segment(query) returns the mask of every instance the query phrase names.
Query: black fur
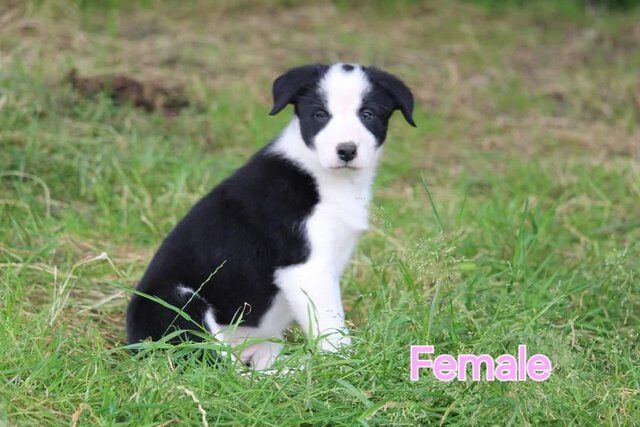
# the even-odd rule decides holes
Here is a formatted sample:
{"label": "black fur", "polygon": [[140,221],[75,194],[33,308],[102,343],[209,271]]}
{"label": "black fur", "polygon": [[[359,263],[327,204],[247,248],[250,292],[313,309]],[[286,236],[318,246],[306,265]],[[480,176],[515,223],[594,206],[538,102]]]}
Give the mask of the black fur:
{"label": "black fur", "polygon": [[[184,311],[199,324],[208,310],[212,310],[217,324],[230,325],[240,314],[244,326],[257,326],[279,290],[274,283],[274,272],[279,268],[304,262],[309,257],[309,249],[302,225],[319,201],[317,185],[312,176],[284,158],[270,152],[268,145],[253,157],[250,161],[198,202],[162,243],[138,286],[140,292],[162,299],[167,303]],[[331,120],[324,97],[318,90],[319,81],[329,69],[329,65],[315,64],[291,69],[276,79],[273,85],[274,106],[270,114],[276,114],[290,104],[294,104],[304,142],[312,148],[314,136]],[[392,75],[370,67],[362,67],[374,88],[365,96],[360,113],[360,119],[382,145],[386,136],[388,121],[394,110],[400,109],[406,120],[413,126],[413,97],[407,87]],[[135,294],[127,310],[127,333],[129,342],[134,343],[150,338],[156,341],[173,329],[187,330],[199,328],[164,305]],[[177,290],[179,285],[198,291],[197,295],[182,294]],[[179,339],[202,340],[198,335],[187,333]],[[356,67],[346,64],[342,68],[350,72]]]}
{"label": "black fur", "polygon": [[[306,145],[312,148],[315,135],[328,123],[331,118],[327,111],[326,102],[322,93],[318,90],[319,82],[331,66],[322,64],[312,64],[291,69],[276,79],[273,85],[274,105],[270,115],[276,114],[289,104],[294,104],[295,112],[299,119],[302,136]],[[414,100],[410,91],[404,83],[393,75],[373,67],[362,67],[373,88],[365,97],[361,111],[361,121],[376,138],[380,146],[386,138],[388,122],[394,110],[399,109],[408,123],[415,127],[416,125],[413,119]],[[366,109],[374,114],[372,119],[365,119],[363,113]],[[349,72],[356,68],[350,64],[343,64],[342,68]],[[319,116],[318,112],[325,112],[324,117]]]}
{"label": "black fur", "polygon": [[404,83],[396,77],[386,72],[373,67],[364,67],[365,73],[370,81],[375,86],[370,96],[375,96],[378,91],[386,92],[393,102],[393,110],[398,109],[401,111],[406,121],[412,126],[416,127],[413,117],[414,101],[412,93]]}
{"label": "black fur", "polygon": [[[194,297],[184,311],[197,321],[201,321],[207,309],[212,306],[217,324],[229,324],[243,310],[243,325],[256,326],[278,291],[273,282],[273,274],[276,268],[303,262],[308,256],[307,242],[300,227],[303,219],[307,217],[319,200],[316,184],[312,177],[287,160],[263,149],[244,166],[196,204],[187,215],[167,237],[156,254],[138,286],[139,291],[158,297],[181,309],[191,296],[187,295],[180,296],[176,289],[178,284],[197,290],[221,264],[218,272],[198,291],[201,298]],[[136,342],[149,338],[156,340],[166,334],[169,327],[180,329],[198,329],[180,316],[176,320],[176,313],[149,299],[136,295],[131,301],[127,315],[128,342]],[[194,335],[189,335],[190,340],[200,340]]]}
{"label": "black fur", "polygon": [[300,128],[302,137],[306,145],[312,148],[314,145],[314,136],[318,133],[325,127],[330,120],[331,116],[326,107],[326,100],[323,95],[317,89],[317,82],[316,85],[305,91],[297,100],[295,106],[295,112],[300,122]]}
{"label": "black fur", "polygon": [[326,72],[329,68],[329,65],[319,64],[311,64],[290,69],[274,81],[272,90],[274,101],[274,106],[269,115],[275,115],[290,103],[295,104],[300,96],[316,87],[319,80]]}
{"label": "black fur", "polygon": [[[293,104],[295,113],[300,120],[301,133],[306,146],[313,147],[313,138],[326,124],[331,118],[327,111],[325,98],[318,90],[319,82],[329,68],[329,65],[314,64],[291,69],[276,79],[273,86],[274,105],[270,115],[276,114],[289,104]],[[324,117],[319,116],[324,113]]]}

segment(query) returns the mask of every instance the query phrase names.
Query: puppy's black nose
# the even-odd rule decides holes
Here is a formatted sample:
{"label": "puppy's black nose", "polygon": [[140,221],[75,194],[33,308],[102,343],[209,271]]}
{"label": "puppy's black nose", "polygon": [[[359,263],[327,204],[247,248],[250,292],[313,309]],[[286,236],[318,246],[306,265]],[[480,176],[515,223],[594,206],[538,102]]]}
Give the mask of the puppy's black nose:
{"label": "puppy's black nose", "polygon": [[351,142],[344,142],[346,143],[341,143],[337,145],[337,154],[339,158],[345,162],[348,162],[355,158],[357,151],[357,147],[355,143]]}

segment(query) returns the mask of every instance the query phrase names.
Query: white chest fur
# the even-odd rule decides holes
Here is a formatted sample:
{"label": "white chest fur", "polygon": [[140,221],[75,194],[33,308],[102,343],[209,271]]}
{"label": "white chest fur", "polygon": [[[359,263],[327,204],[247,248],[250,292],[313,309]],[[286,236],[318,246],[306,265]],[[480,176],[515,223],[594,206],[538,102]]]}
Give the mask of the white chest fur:
{"label": "white chest fur", "polygon": [[305,222],[305,229],[310,251],[309,259],[304,263],[315,269],[322,269],[324,273],[339,279],[361,233],[368,228],[368,206],[371,199],[371,187],[377,161],[372,162],[368,168],[355,171],[349,170],[330,171],[321,166],[312,150],[301,139],[298,119],[294,119],[284,131],[273,146],[273,150],[297,164],[314,177],[319,195],[319,202]]}
{"label": "white chest fur", "polygon": [[335,178],[320,178],[318,184],[320,196],[320,202],[307,220],[305,225],[310,252],[309,258],[307,262],[324,269],[335,277],[339,279],[361,233],[368,228],[368,206],[370,198],[368,183],[363,183],[346,176],[339,176]]}
{"label": "white chest fur", "polygon": [[298,122],[295,118],[272,147],[275,152],[291,160],[313,176],[316,181],[320,200],[303,225],[309,247],[309,256],[305,262],[276,270],[274,275],[275,283],[282,291],[290,307],[294,318],[309,336],[323,336],[319,346],[327,351],[349,343],[346,333],[340,288],[340,277],[351,255],[360,235],[368,226],[368,207],[371,197],[371,188],[375,167],[375,161],[368,169],[330,171],[319,165],[317,158],[301,139]]}

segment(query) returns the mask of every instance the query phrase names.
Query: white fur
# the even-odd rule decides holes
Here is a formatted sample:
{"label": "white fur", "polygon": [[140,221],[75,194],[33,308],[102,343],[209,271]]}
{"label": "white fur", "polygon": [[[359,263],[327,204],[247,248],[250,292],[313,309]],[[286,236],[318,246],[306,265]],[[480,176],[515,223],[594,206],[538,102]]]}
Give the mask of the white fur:
{"label": "white fur", "polygon": [[271,306],[263,316],[258,327],[237,326],[229,325],[223,329],[224,338],[234,345],[238,345],[248,338],[273,338],[282,339],[283,332],[293,319],[289,305],[282,292],[278,292],[274,298]]}
{"label": "white fur", "polygon": [[[275,338],[281,341],[283,332],[293,319],[287,302],[282,292],[278,292],[274,298],[271,306],[262,318],[258,327],[245,327],[231,325],[224,327],[216,322],[212,307],[206,310],[204,318],[204,325],[213,336],[235,347],[252,338]],[[261,370],[269,368],[273,363],[282,349],[282,344],[278,342],[264,341],[249,346],[243,350],[239,357],[242,362],[251,364],[254,369]],[[198,298],[193,289],[179,284],[176,289],[180,295],[192,298]],[[222,352],[222,357],[227,357],[226,352]],[[235,355],[231,354],[232,360],[236,360]]]}
{"label": "white fur", "polygon": [[[211,334],[220,338],[219,334],[222,330],[219,324],[215,320],[214,314],[212,309],[208,308],[205,313],[204,320],[204,325]],[[194,298],[201,298],[195,294],[195,290],[189,287],[182,285],[178,285],[176,289],[179,295],[184,296],[188,296],[189,298],[185,306]]]}
{"label": "white fur", "polygon": [[340,291],[340,278],[361,233],[368,228],[368,205],[371,197],[370,192],[374,169],[373,167],[357,170],[328,170],[321,166],[316,156],[305,152],[311,150],[305,146],[300,134],[298,122],[295,118],[274,146],[274,150],[297,163],[314,176],[318,184],[320,201],[305,223],[305,228],[310,250],[310,255],[305,263],[278,269],[275,274],[275,283],[284,293],[291,306],[295,320],[299,323],[302,329],[312,337],[326,335],[320,343],[320,349],[332,351],[351,341],[347,337]]}
{"label": "white fur", "polygon": [[376,139],[363,124],[359,117],[359,113],[364,95],[371,89],[370,84],[361,68],[357,67],[350,71],[345,71],[340,63],[330,68],[320,83],[320,90],[326,98],[328,111],[331,115],[331,119],[316,136],[314,140],[315,151],[322,166],[329,169],[341,167],[344,163],[337,157],[337,145],[346,142],[354,142],[357,147],[357,155],[348,165],[353,168],[367,168],[376,163],[378,154]]}
{"label": "white fur", "polygon": [[[319,349],[332,352],[350,343],[345,324],[340,287],[340,278],[361,233],[368,228],[368,207],[371,197],[371,186],[381,150],[374,137],[361,122],[358,115],[363,96],[370,86],[362,70],[357,68],[349,72],[344,71],[340,63],[331,68],[320,83],[326,97],[331,120],[316,136],[313,148],[306,146],[302,138],[298,119],[294,118],[272,146],[271,151],[290,160],[313,176],[317,183],[320,200],[304,225],[311,253],[304,263],[279,269],[275,273],[275,283],[281,291],[276,296],[273,304],[261,320],[259,327],[224,327],[223,338],[235,346],[250,337],[281,339],[284,330],[294,319],[311,338],[319,338]],[[251,363],[255,369],[267,369],[272,365],[282,347],[279,343],[266,341],[246,348],[240,356],[241,360]],[[336,169],[341,163],[336,153],[337,143],[352,141],[358,146],[357,157],[350,163],[351,169]],[[207,322],[208,328],[213,331],[217,329]]]}
{"label": "white fur", "polygon": [[183,285],[178,285],[176,289],[177,289],[178,294],[182,296],[189,296],[193,295],[195,291],[191,288],[187,287]]}
{"label": "white fur", "polygon": [[[339,347],[350,343],[345,324],[340,288],[340,278],[361,233],[368,228],[368,207],[371,197],[371,186],[381,150],[377,145],[374,137],[362,124],[357,115],[363,96],[370,86],[361,70],[357,68],[350,72],[343,71],[341,64],[336,64],[327,74],[320,85],[326,96],[331,120],[316,136],[313,149],[308,147],[303,142],[297,117],[291,122],[273,146],[274,151],[293,161],[313,176],[317,181],[320,201],[306,222],[305,227],[311,253],[306,262],[276,270],[275,283],[283,292],[290,304],[295,319],[306,333],[313,337],[323,336],[319,344],[322,350],[335,351]],[[336,144],[347,141],[355,142],[358,147],[358,154],[354,162],[355,169],[334,169],[339,160],[336,154]]]}

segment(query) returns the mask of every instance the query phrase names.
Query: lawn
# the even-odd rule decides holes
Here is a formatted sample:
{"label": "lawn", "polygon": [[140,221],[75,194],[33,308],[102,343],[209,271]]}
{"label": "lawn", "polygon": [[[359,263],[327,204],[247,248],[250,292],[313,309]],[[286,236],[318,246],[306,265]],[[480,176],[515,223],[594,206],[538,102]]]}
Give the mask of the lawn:
{"label": "lawn", "polygon": [[[567,0],[500,6],[498,2],[411,1],[370,3],[274,1],[147,1],[138,3],[42,0],[34,3],[6,1],[0,12],[0,425],[446,425],[634,425],[640,416],[640,9],[606,10]],[[370,230],[364,235],[342,281],[344,301],[354,345],[340,355],[318,354],[293,327],[281,367],[302,366],[300,370],[268,376],[186,357],[194,345],[133,355],[125,349],[124,312],[131,291],[164,236],[196,201],[284,128],[292,111],[270,118],[272,80],[288,67],[315,61],[371,62],[403,78],[416,95],[415,130],[395,116],[374,190]],[[437,354],[515,354],[520,343],[549,357],[555,370],[546,382],[441,382],[425,371],[417,382],[409,381],[409,345],[434,344]],[[88,98],[72,88],[65,77],[73,67],[82,75],[118,73],[182,86],[190,105],[174,116],[117,103],[103,93]]]}

